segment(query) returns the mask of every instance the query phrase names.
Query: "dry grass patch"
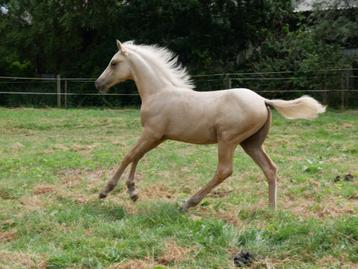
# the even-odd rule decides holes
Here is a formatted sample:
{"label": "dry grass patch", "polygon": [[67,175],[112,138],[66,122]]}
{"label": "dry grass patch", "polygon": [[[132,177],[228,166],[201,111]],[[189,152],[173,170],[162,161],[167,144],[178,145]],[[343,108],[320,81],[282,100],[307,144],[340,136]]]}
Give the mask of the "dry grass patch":
{"label": "dry grass patch", "polygon": [[86,145],[82,145],[76,144],[71,145],[69,149],[72,151],[79,152],[87,154],[91,153],[98,145],[101,145],[97,143],[93,143],[95,144]]}
{"label": "dry grass patch", "polygon": [[13,144],[9,147],[13,150],[16,151],[18,151],[25,147],[22,143],[17,142]]}
{"label": "dry grass patch", "polygon": [[32,189],[32,193],[36,195],[40,195],[45,194],[56,192],[56,187],[54,185],[50,184],[38,184]]}
{"label": "dry grass patch", "polygon": [[358,264],[355,264],[347,261],[347,257],[344,256],[346,255],[343,255],[339,257],[339,258],[331,256],[326,256],[318,260],[316,263],[319,268],[334,268],[347,269],[351,269],[358,268]]}
{"label": "dry grass patch", "polygon": [[14,239],[15,239],[16,235],[16,231],[8,231],[4,232],[0,231],[0,242],[8,242]]}
{"label": "dry grass patch", "polygon": [[143,197],[143,199],[174,199],[175,197],[175,191],[170,190],[167,186],[160,184],[154,184],[156,185],[152,185],[145,188],[139,192],[140,197]]}
{"label": "dry grass patch", "polygon": [[358,200],[350,199],[340,199],[336,197],[329,197],[322,201],[318,202],[312,199],[306,198],[301,198],[297,199],[291,198],[287,197],[282,197],[283,201],[280,205],[280,208],[291,212],[297,216],[301,217],[310,218],[310,217],[315,218],[323,219],[328,218],[335,218],[355,214],[356,207],[358,209]]}
{"label": "dry grass patch", "polygon": [[121,263],[116,263],[106,268],[108,269],[153,269],[155,266],[155,264],[149,261],[143,260],[128,260],[128,261]]}
{"label": "dry grass patch", "polygon": [[214,216],[220,219],[221,219],[227,223],[234,225],[235,227],[239,229],[243,227],[243,223],[238,217],[237,210],[228,210],[226,211],[218,211]]}
{"label": "dry grass patch", "polygon": [[300,268],[299,266],[295,266],[291,264],[295,262],[295,260],[291,258],[281,259],[283,260],[278,259],[268,258],[263,258],[265,259],[255,261],[250,267],[252,269],[276,269],[283,268],[281,269],[290,268]]}
{"label": "dry grass patch", "polygon": [[193,248],[185,248],[180,246],[173,240],[167,240],[165,243],[165,247],[163,252],[162,255],[156,260],[161,264],[166,265],[170,263],[180,262],[181,261],[187,258],[189,253],[193,251]]}
{"label": "dry grass patch", "polygon": [[22,196],[19,201],[23,206],[25,209],[31,211],[38,210],[44,207],[44,204],[40,197],[36,196]]}
{"label": "dry grass patch", "polygon": [[79,169],[68,169],[60,172],[58,175],[61,181],[62,182],[66,185],[64,186],[71,188],[77,186],[81,183],[82,177],[83,179],[84,174],[83,170]]}
{"label": "dry grass patch", "polygon": [[68,149],[68,147],[66,145],[62,144],[54,144],[52,147],[53,149],[58,150],[67,151]]}
{"label": "dry grass patch", "polygon": [[82,203],[80,204],[86,203],[90,201],[93,195],[92,196],[88,194],[84,193],[79,190],[72,188],[69,190],[66,188],[70,186],[72,187],[74,186],[68,182],[63,185],[40,184],[35,186],[31,192],[35,195],[30,197],[26,196],[20,200],[23,205],[30,209],[37,209],[43,207],[43,203],[40,197],[47,194],[47,195],[51,194],[52,198],[59,199],[69,199],[77,203]]}
{"label": "dry grass patch", "polygon": [[86,180],[87,186],[88,184],[88,189],[93,189],[94,187],[98,187],[99,184],[103,184],[103,180],[101,180],[105,177],[107,178],[113,172],[114,174],[114,169],[106,170],[100,169],[93,171],[89,171],[81,169],[67,169],[58,173],[58,176],[65,187],[69,188],[73,188],[77,187]]}
{"label": "dry grass patch", "polygon": [[40,257],[28,254],[21,252],[12,252],[8,251],[0,250],[0,268],[5,269],[15,269],[13,268],[20,269],[45,269],[46,267],[46,262],[42,259]]}

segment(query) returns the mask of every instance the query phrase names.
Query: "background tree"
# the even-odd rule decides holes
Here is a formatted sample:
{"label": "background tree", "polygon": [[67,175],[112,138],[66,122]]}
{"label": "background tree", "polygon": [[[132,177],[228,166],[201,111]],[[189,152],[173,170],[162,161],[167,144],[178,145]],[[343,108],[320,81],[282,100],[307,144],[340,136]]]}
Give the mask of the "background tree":
{"label": "background tree", "polygon": [[140,43],[156,43],[171,48],[181,56],[181,60],[186,64],[196,73],[234,70],[236,66],[235,62],[237,54],[258,39],[257,35],[266,6],[264,1],[243,1],[223,0],[209,1],[187,0],[181,1],[167,0],[141,1],[137,0],[129,1],[120,1],[112,0],[104,2],[95,1],[53,0],[42,1],[36,0],[3,0],[1,4],[8,11],[1,14],[0,30],[4,40],[1,46],[3,54],[12,54],[13,56],[2,62],[2,68],[1,73],[9,73],[14,74],[20,71],[9,68],[15,62],[26,65],[22,67],[28,73],[40,74],[48,73],[78,76],[85,75],[90,76],[98,73],[103,67],[115,48],[114,39],[129,40],[133,39]]}
{"label": "background tree", "polygon": [[[227,73],[240,71],[247,72],[281,72],[292,71],[293,80],[270,82],[260,80],[252,81],[238,81],[232,86],[249,87],[257,90],[264,89],[280,89],[286,91],[292,89],[320,89],[334,86],[341,80],[320,72],[313,80],[311,70],[335,69],[351,66],[354,57],[344,58],[341,51],[345,48],[353,48],[358,42],[357,8],[330,7],[323,10],[317,9],[313,12],[299,13],[293,12],[291,0],[153,0],[149,1],[135,0],[128,1],[122,0],[95,1],[87,0],[0,0],[0,75],[29,76],[60,74],[65,77],[97,77],[104,68],[115,51],[115,39],[125,40],[134,40],[138,43],[157,44],[168,47],[180,56],[179,60],[188,68],[191,74]],[[89,90],[85,85],[79,91]],[[134,87],[128,87],[128,92],[134,91]]]}
{"label": "background tree", "polygon": [[[274,80],[266,83],[258,82],[253,87],[264,90],[267,89],[275,89],[288,91],[293,90],[315,90],[338,89],[342,88],[342,82],[345,78],[346,74],[339,69],[351,68],[356,57],[345,57],[344,50],[348,48],[355,48],[358,40],[357,9],[339,6],[334,5],[332,6],[323,8],[318,5],[312,12],[296,13],[290,12],[286,13],[281,10],[288,10],[288,8],[279,8],[278,14],[286,14],[279,21],[281,24],[280,32],[270,29],[265,30],[267,33],[266,37],[259,46],[258,53],[251,58],[248,68],[254,72],[283,72],[275,75],[281,77],[291,77],[295,79],[280,80]],[[277,4],[272,6],[275,9],[268,14],[273,14],[277,13]],[[323,92],[323,99],[327,102],[327,94]],[[297,96],[303,93],[297,92]],[[331,98],[336,98],[333,94]],[[284,73],[290,71],[292,73]]]}

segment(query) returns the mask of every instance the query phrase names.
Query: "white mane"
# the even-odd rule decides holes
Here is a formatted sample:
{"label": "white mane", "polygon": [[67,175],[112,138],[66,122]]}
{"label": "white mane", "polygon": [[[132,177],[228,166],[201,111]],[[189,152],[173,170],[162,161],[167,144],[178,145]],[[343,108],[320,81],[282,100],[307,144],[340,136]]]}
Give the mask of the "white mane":
{"label": "white mane", "polygon": [[148,45],[136,44],[132,41],[128,41],[123,44],[128,48],[128,49],[134,51],[144,58],[151,66],[155,66],[157,68],[156,72],[159,72],[162,79],[164,79],[172,85],[176,87],[181,88],[193,89],[194,85],[185,67],[178,63],[178,57],[171,51],[166,48],[155,45]]}

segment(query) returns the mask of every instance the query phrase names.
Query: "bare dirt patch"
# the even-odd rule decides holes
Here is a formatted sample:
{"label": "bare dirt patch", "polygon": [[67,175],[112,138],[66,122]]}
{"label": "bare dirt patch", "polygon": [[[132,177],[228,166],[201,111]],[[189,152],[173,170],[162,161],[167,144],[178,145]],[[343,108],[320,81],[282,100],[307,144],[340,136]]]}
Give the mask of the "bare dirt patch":
{"label": "bare dirt patch", "polygon": [[171,199],[175,198],[175,192],[171,191],[167,186],[160,184],[155,184],[157,185],[152,185],[147,187],[140,191],[139,196],[144,198],[145,199]]}
{"label": "bare dirt patch", "polygon": [[8,242],[14,240],[16,236],[16,232],[14,231],[8,231],[4,232],[0,231],[0,242]]}
{"label": "bare dirt patch", "polygon": [[46,194],[55,192],[56,190],[55,186],[50,184],[39,184],[35,186],[32,191],[33,194],[38,195]]}

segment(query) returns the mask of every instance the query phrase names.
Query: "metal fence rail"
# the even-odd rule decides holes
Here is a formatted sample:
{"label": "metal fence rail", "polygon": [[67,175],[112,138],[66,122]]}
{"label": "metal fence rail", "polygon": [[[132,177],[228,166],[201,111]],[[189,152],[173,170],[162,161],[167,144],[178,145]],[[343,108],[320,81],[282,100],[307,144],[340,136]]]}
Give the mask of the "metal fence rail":
{"label": "metal fence rail", "polygon": [[[252,72],[209,74],[191,76],[198,90],[217,90],[231,88],[249,88],[268,98],[289,98],[301,94],[308,94],[313,95],[325,103],[333,103],[338,104],[342,109],[348,106],[358,106],[358,69],[333,69],[329,70],[320,70],[308,71],[303,74],[298,74],[292,71],[272,72]],[[113,105],[137,104],[141,101],[133,84],[127,84],[119,86],[109,93],[99,94],[94,86],[95,78],[76,78],[64,77],[58,76],[49,78],[0,76],[0,105],[40,105],[64,107],[87,105],[111,105],[114,100],[106,98],[116,96],[123,98],[121,102]]]}

